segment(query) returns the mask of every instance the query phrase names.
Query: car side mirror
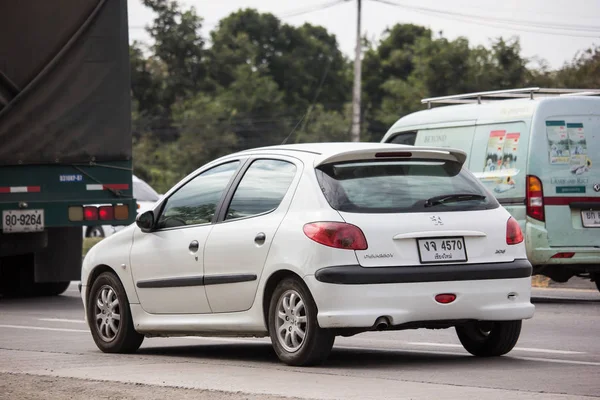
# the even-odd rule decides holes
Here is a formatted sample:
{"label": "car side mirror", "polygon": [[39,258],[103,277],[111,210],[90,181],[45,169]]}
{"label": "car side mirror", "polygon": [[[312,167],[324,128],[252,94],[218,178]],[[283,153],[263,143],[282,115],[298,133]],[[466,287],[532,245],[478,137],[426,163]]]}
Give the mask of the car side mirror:
{"label": "car side mirror", "polygon": [[151,231],[154,225],[154,215],[152,211],[147,211],[138,215],[136,218],[136,225],[143,231],[141,232],[146,232],[146,233]]}

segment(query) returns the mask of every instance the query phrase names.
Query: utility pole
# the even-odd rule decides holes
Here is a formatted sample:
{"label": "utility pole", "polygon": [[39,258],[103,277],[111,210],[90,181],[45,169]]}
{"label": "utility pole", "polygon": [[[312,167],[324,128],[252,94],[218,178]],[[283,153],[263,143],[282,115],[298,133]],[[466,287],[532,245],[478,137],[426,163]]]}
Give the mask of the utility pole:
{"label": "utility pole", "polygon": [[354,66],[354,83],[353,90],[352,113],[352,118],[351,141],[356,142],[360,142],[360,131],[361,109],[361,49],[361,0],[357,0],[357,27],[356,44]]}

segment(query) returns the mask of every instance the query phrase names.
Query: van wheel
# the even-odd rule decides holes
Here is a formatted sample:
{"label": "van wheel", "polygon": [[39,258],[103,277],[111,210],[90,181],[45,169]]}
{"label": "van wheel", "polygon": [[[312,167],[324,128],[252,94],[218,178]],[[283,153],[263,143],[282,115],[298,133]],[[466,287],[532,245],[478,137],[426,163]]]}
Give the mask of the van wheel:
{"label": "van wheel", "polygon": [[268,323],[271,340],[274,350],[281,361],[289,365],[298,366],[306,366],[320,364],[325,361],[331,351],[336,336],[330,331],[319,327],[317,320],[317,307],[309,291],[303,283],[298,278],[286,278],[279,283],[275,289],[270,302]]}
{"label": "van wheel", "polygon": [[492,357],[504,355],[512,350],[519,339],[522,323],[521,319],[517,321],[500,321],[496,322],[488,321],[479,321],[466,324],[455,328],[459,339],[464,348],[470,353],[476,356],[483,357]]}
{"label": "van wheel", "polygon": [[137,351],[145,337],[141,334],[135,331],[127,296],[124,288],[117,276],[111,272],[104,272],[93,282],[87,301],[87,317],[93,338],[98,348],[105,353],[131,353]]}

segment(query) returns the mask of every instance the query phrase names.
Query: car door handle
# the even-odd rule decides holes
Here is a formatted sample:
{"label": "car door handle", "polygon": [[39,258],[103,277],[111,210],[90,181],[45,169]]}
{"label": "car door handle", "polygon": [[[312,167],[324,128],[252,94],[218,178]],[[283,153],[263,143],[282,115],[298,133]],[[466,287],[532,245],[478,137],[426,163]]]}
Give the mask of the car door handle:
{"label": "car door handle", "polygon": [[199,249],[199,243],[196,239],[189,244],[189,249],[191,253],[196,253]]}
{"label": "car door handle", "polygon": [[256,243],[260,245],[264,244],[264,243],[266,239],[266,235],[262,232],[261,232],[256,235],[254,240],[255,242]]}

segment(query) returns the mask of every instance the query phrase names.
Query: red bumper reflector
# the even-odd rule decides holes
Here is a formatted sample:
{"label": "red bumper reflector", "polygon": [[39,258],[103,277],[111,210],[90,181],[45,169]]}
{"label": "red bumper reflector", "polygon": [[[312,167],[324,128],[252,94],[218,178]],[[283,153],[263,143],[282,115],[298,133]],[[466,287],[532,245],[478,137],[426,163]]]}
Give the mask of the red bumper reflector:
{"label": "red bumper reflector", "polygon": [[454,294],[439,294],[435,296],[435,300],[439,303],[443,304],[447,304],[451,303],[456,299],[456,295]]}
{"label": "red bumper reflector", "polygon": [[557,253],[550,258],[558,259],[571,258],[575,255],[575,252],[560,252],[562,253]]}

